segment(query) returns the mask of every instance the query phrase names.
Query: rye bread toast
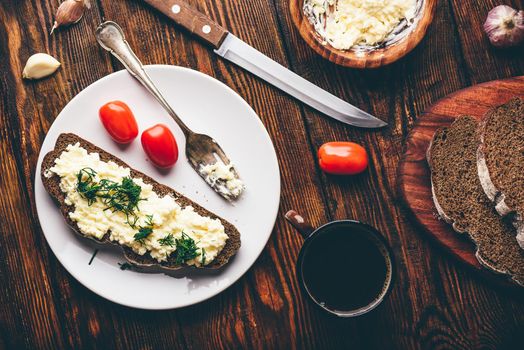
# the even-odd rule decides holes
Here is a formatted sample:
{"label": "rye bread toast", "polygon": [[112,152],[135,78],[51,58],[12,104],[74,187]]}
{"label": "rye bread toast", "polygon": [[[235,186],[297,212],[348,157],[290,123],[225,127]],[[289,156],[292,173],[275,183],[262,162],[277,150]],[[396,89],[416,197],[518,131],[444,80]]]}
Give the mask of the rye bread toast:
{"label": "rye bread toast", "polygon": [[484,117],[480,127],[480,143],[477,153],[478,174],[484,191],[490,200],[494,202],[497,212],[503,216],[510,216],[514,221],[517,231],[516,239],[524,250],[524,99],[514,98],[508,102],[489,111]]}
{"label": "rye bread toast", "polygon": [[75,221],[70,219],[69,213],[74,211],[74,206],[65,204],[65,195],[60,188],[60,177],[56,175],[49,177],[44,176],[45,172],[53,166],[54,162],[67,147],[69,145],[78,143],[90,153],[98,153],[102,161],[111,161],[123,167],[127,167],[131,169],[131,176],[135,178],[142,178],[144,182],[153,186],[153,190],[160,196],[170,195],[175,198],[178,203],[181,207],[192,206],[198,214],[220,220],[225,229],[225,232],[229,237],[223,249],[210,264],[199,268],[212,269],[218,269],[225,265],[236,254],[240,247],[240,233],[232,224],[209,211],[181,194],[170,188],[157,182],[148,176],[135,170],[120,159],[76,135],[71,133],[60,134],[55,144],[54,150],[46,154],[43,160],[41,170],[41,176],[43,184],[46,190],[58,204],[62,214],[67,224],[79,235],[84,238],[93,240],[98,243],[107,245],[110,244],[119,246],[122,250],[126,259],[133,265],[146,268],[153,268],[152,271],[156,270],[163,271],[175,271],[187,266],[185,265],[175,264],[173,255],[165,262],[160,263],[148,254],[140,255],[136,253],[130,248],[118,244],[109,239],[110,234],[108,231],[100,240],[93,237],[88,237],[82,234]]}
{"label": "rye bread toast", "polygon": [[487,197],[482,188],[477,174],[476,159],[476,153],[479,142],[479,136],[477,131],[478,123],[473,117],[459,117],[450,127],[437,130],[428,149],[427,157],[431,172],[431,179],[433,200],[439,216],[452,225],[453,229],[460,233],[467,233],[476,246],[476,257],[481,264],[493,271],[508,275],[519,285],[524,286],[524,251],[520,249],[514,237],[515,231],[511,224],[503,220],[496,212],[491,201]]}

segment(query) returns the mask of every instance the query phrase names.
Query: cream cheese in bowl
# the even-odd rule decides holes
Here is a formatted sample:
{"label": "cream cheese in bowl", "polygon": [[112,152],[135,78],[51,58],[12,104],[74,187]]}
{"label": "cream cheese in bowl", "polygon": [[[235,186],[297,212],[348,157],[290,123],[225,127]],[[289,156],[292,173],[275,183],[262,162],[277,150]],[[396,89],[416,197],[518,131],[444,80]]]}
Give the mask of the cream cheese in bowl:
{"label": "cream cheese in bowl", "polygon": [[380,46],[391,40],[405,29],[413,24],[414,20],[420,9],[423,1],[411,0],[304,0],[304,12],[322,40],[336,49],[345,50],[359,48],[371,48]]}

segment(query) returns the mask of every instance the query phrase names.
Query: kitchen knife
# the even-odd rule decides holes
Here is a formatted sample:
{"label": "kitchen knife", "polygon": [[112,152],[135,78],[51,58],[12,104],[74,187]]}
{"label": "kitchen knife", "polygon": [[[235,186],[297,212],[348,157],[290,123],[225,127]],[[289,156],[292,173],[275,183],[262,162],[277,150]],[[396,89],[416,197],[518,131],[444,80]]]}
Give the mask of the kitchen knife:
{"label": "kitchen knife", "polygon": [[214,48],[215,53],[247,70],[299,100],[331,117],[344,123],[363,128],[377,128],[387,126],[385,122],[329,93],[294,73],[247,44],[229,32],[205,15],[184,1],[180,0],[142,0],[161,12]]}

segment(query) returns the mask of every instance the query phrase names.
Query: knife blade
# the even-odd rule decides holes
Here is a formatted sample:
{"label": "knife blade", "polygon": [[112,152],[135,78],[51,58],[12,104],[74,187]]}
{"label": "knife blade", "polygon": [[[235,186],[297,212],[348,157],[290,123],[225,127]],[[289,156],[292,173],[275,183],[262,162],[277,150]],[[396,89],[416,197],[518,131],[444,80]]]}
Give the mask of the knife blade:
{"label": "knife blade", "polygon": [[234,63],[308,105],[330,117],[349,125],[365,128],[379,128],[388,125],[384,121],[348,103],[308,81],[265,55],[230,33],[208,17],[197,10],[183,0],[143,0],[147,3],[170,18],[183,27],[188,30],[213,47],[215,53],[227,60]]}

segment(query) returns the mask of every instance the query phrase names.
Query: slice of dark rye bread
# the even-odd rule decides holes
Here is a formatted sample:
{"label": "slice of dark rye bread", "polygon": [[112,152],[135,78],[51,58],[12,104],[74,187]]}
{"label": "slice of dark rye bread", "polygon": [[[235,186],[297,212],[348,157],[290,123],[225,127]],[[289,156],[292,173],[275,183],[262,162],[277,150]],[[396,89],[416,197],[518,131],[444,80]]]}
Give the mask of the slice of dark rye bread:
{"label": "slice of dark rye bread", "polygon": [[507,216],[511,214],[517,229],[517,241],[524,250],[524,99],[514,98],[505,104],[493,109],[485,115],[480,126],[480,143],[477,155],[478,174],[484,191],[490,200],[494,202],[498,213],[503,216]]}
{"label": "slice of dark rye bread", "polygon": [[132,264],[139,267],[149,268],[150,271],[175,271],[187,266],[175,264],[173,255],[165,262],[160,263],[148,254],[140,255],[134,252],[130,247],[122,246],[109,239],[109,231],[100,240],[93,237],[89,237],[82,234],[75,221],[70,219],[69,213],[74,211],[74,205],[65,205],[65,195],[60,189],[60,177],[55,175],[48,178],[43,174],[54,165],[55,161],[68,146],[78,143],[90,153],[96,152],[100,155],[100,159],[107,162],[111,161],[123,167],[127,167],[131,169],[131,176],[135,178],[142,178],[144,182],[152,185],[155,192],[161,196],[170,195],[175,198],[178,204],[183,207],[188,206],[192,206],[198,214],[208,216],[214,219],[219,219],[225,228],[225,232],[229,237],[223,249],[214,260],[213,262],[205,266],[206,269],[217,269],[227,264],[231,257],[235,255],[239,249],[241,244],[239,231],[230,223],[214,214],[172,189],[164,185],[160,184],[146,175],[135,170],[118,158],[76,135],[71,133],[64,133],[59,135],[53,151],[47,153],[43,160],[41,171],[41,176],[44,186],[47,191],[57,202],[64,218],[68,225],[72,227],[76,233],[85,238],[88,238],[102,244],[111,244],[119,246],[122,250],[126,259]]}
{"label": "slice of dark rye bread", "polygon": [[438,129],[435,134],[427,152],[427,159],[430,167],[433,198],[438,214],[459,233],[467,233],[476,245],[476,257],[481,264],[498,273],[507,274],[519,285],[524,286],[524,251],[520,249],[514,238],[514,230],[511,224],[505,222],[497,213],[482,189],[477,173],[476,156],[479,140],[477,131],[478,123],[473,117],[458,117],[450,127]]}

